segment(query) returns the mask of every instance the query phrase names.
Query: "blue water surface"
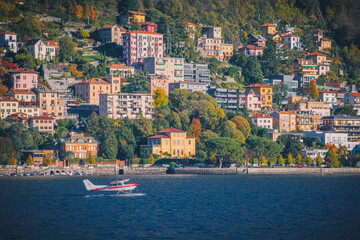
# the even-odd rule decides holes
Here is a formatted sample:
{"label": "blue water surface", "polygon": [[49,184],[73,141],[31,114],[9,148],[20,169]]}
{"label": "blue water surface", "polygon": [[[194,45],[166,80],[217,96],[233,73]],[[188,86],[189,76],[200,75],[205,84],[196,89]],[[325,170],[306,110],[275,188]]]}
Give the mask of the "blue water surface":
{"label": "blue water surface", "polygon": [[[195,176],[184,176],[125,176],[138,185],[138,193],[131,196],[116,196],[86,191],[82,181],[85,176],[25,177],[0,177],[0,239],[360,239],[360,194],[358,190],[360,185],[360,176],[285,175]],[[95,184],[107,184],[117,178],[112,176],[87,176]]]}

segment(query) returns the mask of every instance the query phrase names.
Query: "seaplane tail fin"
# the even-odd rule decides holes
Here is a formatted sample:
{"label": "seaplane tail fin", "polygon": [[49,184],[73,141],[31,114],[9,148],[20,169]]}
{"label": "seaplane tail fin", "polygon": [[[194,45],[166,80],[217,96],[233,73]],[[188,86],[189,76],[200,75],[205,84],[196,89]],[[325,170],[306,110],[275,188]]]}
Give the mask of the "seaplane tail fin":
{"label": "seaplane tail fin", "polygon": [[98,187],[93,184],[87,179],[86,179],[84,180],[83,181],[85,186],[88,191],[90,191],[97,188]]}

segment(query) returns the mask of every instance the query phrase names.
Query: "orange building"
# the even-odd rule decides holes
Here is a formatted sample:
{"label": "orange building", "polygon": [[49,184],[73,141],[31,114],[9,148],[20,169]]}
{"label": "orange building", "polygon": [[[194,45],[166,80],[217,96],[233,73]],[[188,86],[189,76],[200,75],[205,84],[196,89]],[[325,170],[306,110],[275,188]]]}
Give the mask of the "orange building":
{"label": "orange building", "polygon": [[80,159],[90,158],[90,156],[94,156],[96,159],[98,151],[99,143],[99,142],[92,137],[86,136],[82,133],[76,133],[72,132],[69,137],[65,138],[59,140],[59,157],[64,157],[66,156],[66,152],[73,152],[73,157],[76,158],[82,158]]}
{"label": "orange building", "polygon": [[150,78],[151,90],[151,94],[154,95],[157,88],[161,88],[166,94],[167,96],[169,93],[169,81],[166,77],[158,76],[151,76]]}
{"label": "orange building", "polygon": [[272,35],[276,34],[276,25],[271,24],[267,23],[266,23],[262,25],[261,24],[260,28],[264,36],[265,35]]}

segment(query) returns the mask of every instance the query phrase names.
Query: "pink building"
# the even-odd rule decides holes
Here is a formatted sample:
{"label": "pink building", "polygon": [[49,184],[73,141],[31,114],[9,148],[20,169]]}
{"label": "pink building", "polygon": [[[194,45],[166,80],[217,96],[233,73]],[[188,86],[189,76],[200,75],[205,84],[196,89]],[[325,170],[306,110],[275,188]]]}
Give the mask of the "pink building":
{"label": "pink building", "polygon": [[16,90],[21,89],[25,90],[35,88],[39,87],[38,86],[38,72],[28,69],[24,68],[20,68],[11,72],[11,83],[14,89]]}
{"label": "pink building", "polygon": [[143,31],[156,33],[157,31],[157,24],[156,24],[152,22],[146,21],[147,22],[142,22],[140,23],[141,25],[142,32]]}
{"label": "pink building", "polygon": [[257,111],[261,110],[261,104],[260,95],[258,95],[251,89],[247,89],[245,93],[245,104],[247,109],[251,111]]}
{"label": "pink building", "polygon": [[43,115],[41,116],[36,116],[29,118],[29,127],[33,127],[38,128],[39,132],[42,133],[46,133],[53,134],[54,132],[54,127],[55,119],[53,116],[49,115]]}
{"label": "pink building", "polygon": [[123,34],[123,44],[124,48],[123,55],[125,61],[128,66],[140,66],[144,62],[144,58],[151,57],[163,57],[163,34],[153,32],[139,31],[131,31]]}
{"label": "pink building", "polygon": [[169,81],[166,77],[158,76],[151,76],[150,79],[151,90],[151,94],[154,95],[157,88],[161,88],[166,94],[167,96],[169,93]]}
{"label": "pink building", "polygon": [[261,47],[253,45],[247,45],[247,46],[240,48],[239,51],[241,53],[243,53],[248,56],[262,56],[263,54],[263,47]]}

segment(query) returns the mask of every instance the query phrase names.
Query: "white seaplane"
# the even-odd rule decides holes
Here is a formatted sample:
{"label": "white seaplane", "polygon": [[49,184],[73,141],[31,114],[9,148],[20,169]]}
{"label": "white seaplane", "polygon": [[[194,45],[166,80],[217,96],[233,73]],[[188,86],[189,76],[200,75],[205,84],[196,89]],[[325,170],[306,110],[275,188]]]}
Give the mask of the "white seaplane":
{"label": "white seaplane", "polygon": [[118,181],[113,181],[109,184],[111,185],[95,185],[92,183],[87,179],[83,180],[86,190],[91,191],[117,191],[117,194],[124,193],[129,193],[136,188],[138,184],[134,183],[128,183],[129,181],[129,179],[122,180]]}

